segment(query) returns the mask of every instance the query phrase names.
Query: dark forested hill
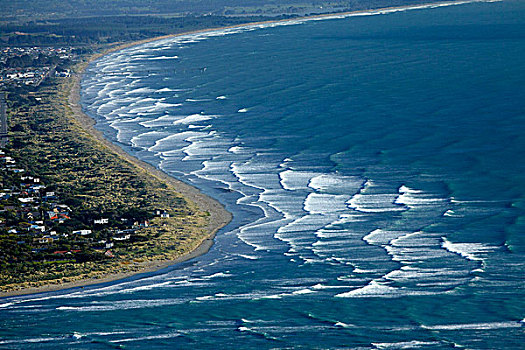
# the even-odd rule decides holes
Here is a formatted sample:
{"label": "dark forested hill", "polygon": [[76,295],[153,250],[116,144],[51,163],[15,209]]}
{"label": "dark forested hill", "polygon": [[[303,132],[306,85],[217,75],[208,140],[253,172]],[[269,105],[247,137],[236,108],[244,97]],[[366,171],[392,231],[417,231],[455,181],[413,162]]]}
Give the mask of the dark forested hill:
{"label": "dark forested hill", "polygon": [[38,1],[30,0],[0,0],[0,21],[31,21],[37,19],[52,19],[68,17],[161,14],[203,14],[207,13],[240,15],[249,14],[275,15],[289,13],[303,14],[330,12],[346,10],[370,8],[429,2],[429,0],[293,0],[113,0],[109,1],[105,0],[42,0]]}
{"label": "dark forested hill", "polygon": [[329,2],[325,0],[148,0],[39,0],[0,0],[0,47],[11,46],[79,46],[130,41],[200,29],[233,25],[249,22],[265,20],[269,18],[278,19],[325,13],[329,13],[442,1],[446,0],[336,0]]}

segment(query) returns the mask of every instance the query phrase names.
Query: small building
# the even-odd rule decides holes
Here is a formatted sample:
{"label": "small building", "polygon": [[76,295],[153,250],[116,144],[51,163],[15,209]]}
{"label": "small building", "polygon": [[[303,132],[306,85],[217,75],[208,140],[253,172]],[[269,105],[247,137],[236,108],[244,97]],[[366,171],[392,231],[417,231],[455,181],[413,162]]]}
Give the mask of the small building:
{"label": "small building", "polygon": [[168,218],[170,217],[169,212],[168,214],[165,210],[161,210],[157,209],[156,211],[156,215],[161,217],[162,218]]}
{"label": "small building", "polygon": [[94,221],[94,224],[107,224],[109,223],[109,219],[107,218],[103,218],[99,219],[95,219]]}
{"label": "small building", "polygon": [[131,236],[130,234],[125,234],[127,235],[115,236],[112,238],[116,241],[121,241],[128,240],[132,237]]}
{"label": "small building", "polygon": [[42,232],[45,232],[46,229],[45,226],[36,225],[32,225],[31,224],[30,229]]}
{"label": "small building", "polygon": [[55,240],[50,236],[42,236],[44,237],[38,238],[37,237],[38,243],[43,244],[48,244],[53,242]]}
{"label": "small building", "polygon": [[72,234],[82,235],[83,236],[88,235],[92,233],[92,230],[84,229],[82,230],[77,230],[72,232]]}

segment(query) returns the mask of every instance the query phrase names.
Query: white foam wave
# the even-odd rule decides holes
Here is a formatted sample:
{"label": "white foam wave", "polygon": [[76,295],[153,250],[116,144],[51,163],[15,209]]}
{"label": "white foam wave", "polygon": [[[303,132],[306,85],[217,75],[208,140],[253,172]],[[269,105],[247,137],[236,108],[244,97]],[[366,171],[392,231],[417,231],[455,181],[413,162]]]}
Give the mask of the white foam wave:
{"label": "white foam wave", "polygon": [[195,123],[197,122],[210,120],[216,117],[218,117],[214,115],[193,114],[181,119],[177,120],[173,122],[174,125],[189,124]]}
{"label": "white foam wave", "polygon": [[338,195],[326,194],[310,193],[306,198],[304,204],[304,210],[312,214],[324,214],[345,211],[347,208],[345,204],[346,200],[348,199],[348,195]]}
{"label": "white foam wave", "polygon": [[222,278],[230,277],[233,275],[229,273],[220,272],[210,275],[201,277],[204,279]]}
{"label": "white foam wave", "polygon": [[29,338],[13,340],[0,340],[0,344],[15,344],[34,343],[40,343],[56,341],[64,339],[63,337],[39,337],[37,338]]}
{"label": "white foam wave", "polygon": [[323,228],[316,231],[315,230],[315,235],[319,238],[324,239],[329,238],[333,238],[348,237],[350,234],[349,230],[335,229],[334,230]]}
{"label": "white foam wave", "polygon": [[432,291],[418,291],[409,289],[393,287],[388,285],[383,282],[373,280],[367,285],[361,288],[353,290],[348,292],[335,295],[335,297],[344,298],[367,298],[371,297],[386,298],[396,298],[409,295],[433,295],[436,293]]}
{"label": "white foam wave", "polygon": [[432,205],[443,204],[449,202],[449,198],[443,198],[435,197],[420,190],[413,189],[403,185],[401,185],[398,191],[400,194],[393,203],[404,205],[411,207],[428,205]]}
{"label": "white foam wave", "polygon": [[347,203],[350,208],[360,212],[367,213],[378,213],[387,212],[404,211],[408,208],[402,205],[396,205],[396,203],[399,204],[397,201],[398,196],[394,194],[364,194],[358,193],[351,198]]}
{"label": "white foam wave", "polygon": [[295,220],[286,225],[282,226],[278,229],[278,233],[290,233],[295,232],[314,231],[314,232],[322,228],[331,222],[332,217],[324,215],[315,214],[313,215],[306,215]]}
{"label": "white foam wave", "polygon": [[292,295],[301,295],[315,293],[315,291],[308,289],[302,289],[292,292]]}
{"label": "white foam wave", "polygon": [[441,343],[434,341],[424,341],[412,340],[414,341],[409,341],[390,343],[371,343],[375,348],[379,350],[388,349],[419,349],[423,347],[435,347],[441,344]]}
{"label": "white foam wave", "polygon": [[450,217],[462,217],[462,215],[460,215],[456,214],[456,212],[450,209],[446,211],[443,215],[443,216]]}
{"label": "white foam wave", "polygon": [[115,343],[134,342],[142,342],[146,340],[165,339],[169,339],[177,337],[178,337],[182,334],[178,333],[175,332],[173,333],[158,335],[148,336],[132,338],[128,338],[117,340],[110,340],[111,343]]}
{"label": "white foam wave", "polygon": [[156,56],[152,57],[148,57],[145,59],[150,60],[172,60],[177,59],[180,57],[178,56]]}
{"label": "white foam wave", "polygon": [[184,101],[189,102],[206,102],[211,100],[208,99],[198,99],[188,98]]}
{"label": "white foam wave", "polygon": [[401,294],[400,289],[386,285],[374,280],[367,285],[361,288],[357,289],[344,293],[337,294],[336,297],[344,298],[367,297],[395,297]]}
{"label": "white foam wave", "polygon": [[146,95],[146,96],[150,93],[156,91],[152,89],[144,87],[140,87],[129,91],[124,94],[126,95],[130,95],[134,94],[141,95]]}
{"label": "white foam wave", "polygon": [[228,149],[228,152],[235,154],[239,154],[246,153],[248,152],[246,148],[245,147],[237,146],[233,146]]}
{"label": "white foam wave", "polygon": [[57,307],[56,310],[67,310],[65,311],[74,310],[78,310],[82,308],[77,307],[63,306],[59,306],[61,307]]}
{"label": "white foam wave", "polygon": [[492,330],[496,329],[519,328],[523,326],[520,322],[512,321],[503,321],[501,322],[493,322],[479,323],[457,324],[451,324],[435,325],[429,326],[425,325],[421,326],[426,329],[435,330]]}
{"label": "white foam wave", "polygon": [[286,170],[279,173],[280,181],[283,189],[292,191],[302,189],[306,189],[312,178],[320,174],[311,172],[295,171],[291,170]]}
{"label": "white foam wave", "polygon": [[[99,302],[93,302],[90,304],[79,306],[60,306],[56,308],[56,310],[73,312],[98,312],[105,311],[126,310],[150,308],[160,307],[174,305],[178,305],[187,301],[186,299],[148,299],[144,300],[138,299],[133,299],[129,300],[122,300]],[[99,293],[87,296],[95,296],[110,295],[115,293]]]}
{"label": "white foam wave", "polygon": [[260,257],[250,255],[240,254],[239,255],[239,256],[249,260],[258,260],[259,258]]}
{"label": "white foam wave", "polygon": [[345,328],[349,328],[353,327],[352,325],[348,324],[347,324],[339,321],[334,324],[335,327]]}
{"label": "white foam wave", "polygon": [[156,153],[169,152],[175,149],[180,149],[187,145],[188,139],[196,137],[204,137],[208,135],[208,133],[199,132],[195,131],[187,131],[181,133],[173,134],[161,139],[156,141],[154,146],[148,148],[148,151]]}
{"label": "white foam wave", "polygon": [[484,255],[493,251],[500,247],[485,244],[481,243],[453,243],[449,241],[446,237],[442,237],[442,247],[448,251],[459,255],[469,260],[476,261],[483,261],[483,258],[478,255]]}
{"label": "white foam wave", "polygon": [[361,186],[363,180],[359,178],[355,177],[338,175],[339,174],[323,174],[312,178],[308,186],[320,192],[324,192],[341,194],[346,193],[355,193]]}
{"label": "white foam wave", "polygon": [[173,92],[177,91],[176,89],[172,89],[167,87],[163,88],[162,88],[155,91],[155,93],[171,92]]}
{"label": "white foam wave", "polygon": [[310,288],[315,289],[321,290],[332,289],[348,289],[348,287],[346,284],[345,286],[341,285],[329,285],[317,284],[315,285]]}
{"label": "white foam wave", "polygon": [[388,231],[380,229],[376,229],[364,237],[363,236],[363,240],[369,244],[378,245],[388,245],[391,241],[406,235],[410,232],[396,231]]}

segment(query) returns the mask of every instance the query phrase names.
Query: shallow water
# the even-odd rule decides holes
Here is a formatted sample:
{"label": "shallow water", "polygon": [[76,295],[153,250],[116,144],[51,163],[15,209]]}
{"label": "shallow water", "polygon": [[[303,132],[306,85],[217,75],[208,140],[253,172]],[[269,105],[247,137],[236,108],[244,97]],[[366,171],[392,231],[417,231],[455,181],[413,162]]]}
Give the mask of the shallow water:
{"label": "shallow water", "polygon": [[98,121],[97,127],[125,150],[219,199],[234,215],[234,221],[220,232],[210,253],[174,268],[113,284],[33,296],[3,299],[0,303],[0,348],[143,348],[337,348],[394,349],[465,347],[471,349],[521,348],[523,343],[525,222],[525,137],[521,129],[525,124],[525,4],[518,1],[477,3],[317,21],[302,21],[190,35],[137,46],[101,58],[90,66],[82,83],[83,108]]}

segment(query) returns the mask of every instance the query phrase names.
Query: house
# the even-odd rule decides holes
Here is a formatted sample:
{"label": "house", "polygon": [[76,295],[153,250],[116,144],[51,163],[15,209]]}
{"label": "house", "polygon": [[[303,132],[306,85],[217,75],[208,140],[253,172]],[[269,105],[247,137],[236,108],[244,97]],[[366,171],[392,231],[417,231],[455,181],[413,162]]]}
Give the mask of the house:
{"label": "house", "polygon": [[77,230],[72,232],[72,234],[82,235],[83,236],[88,235],[92,233],[92,230],[84,229],[82,230]]}
{"label": "house", "polygon": [[36,225],[32,225],[31,224],[30,229],[42,232],[45,232],[46,229],[45,226]]}
{"label": "house", "polygon": [[55,204],[53,210],[61,212],[67,211],[67,212],[72,210],[66,205],[64,204]]}
{"label": "house", "polygon": [[45,189],[45,186],[43,185],[30,185],[30,190],[35,191],[39,191],[41,189]]}
{"label": "house", "polygon": [[36,240],[41,244],[48,244],[53,242],[55,240],[50,236],[44,236],[42,237],[34,239]]}
{"label": "house", "polygon": [[58,255],[63,255],[67,253],[68,253],[72,254],[66,250],[62,251],[56,251],[51,254]]}
{"label": "house", "polygon": [[131,235],[129,234],[125,234],[127,235],[118,236],[114,236],[113,239],[117,241],[122,241],[127,240],[131,238]]}
{"label": "house", "polygon": [[49,219],[53,221],[57,221],[60,223],[64,222],[65,220],[70,219],[67,212],[59,213],[58,213],[54,211],[48,211],[47,213],[49,217]]}
{"label": "house", "polygon": [[107,218],[103,218],[99,219],[95,219],[94,221],[94,224],[107,224],[109,223],[109,219]]}
{"label": "house", "polygon": [[168,218],[170,217],[169,213],[168,213],[164,210],[156,210],[156,215],[161,217],[162,218]]}

